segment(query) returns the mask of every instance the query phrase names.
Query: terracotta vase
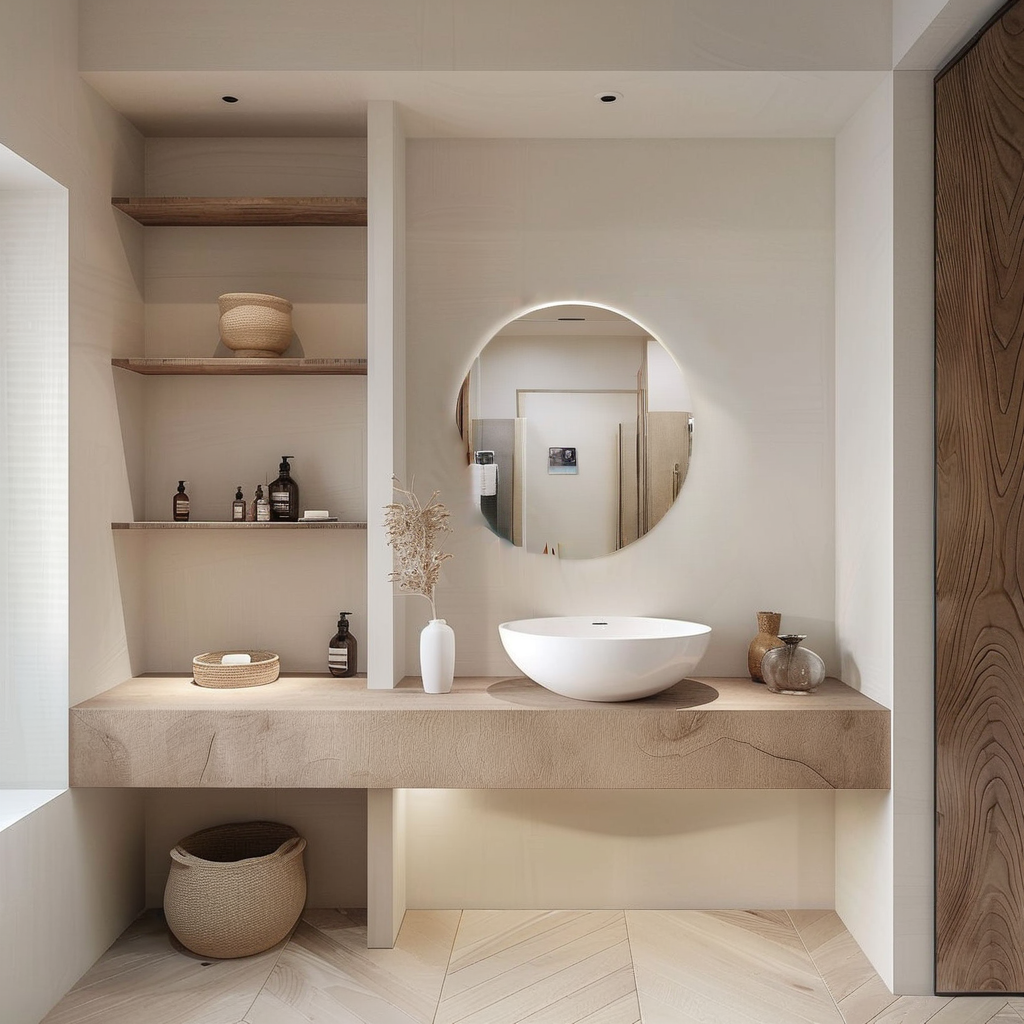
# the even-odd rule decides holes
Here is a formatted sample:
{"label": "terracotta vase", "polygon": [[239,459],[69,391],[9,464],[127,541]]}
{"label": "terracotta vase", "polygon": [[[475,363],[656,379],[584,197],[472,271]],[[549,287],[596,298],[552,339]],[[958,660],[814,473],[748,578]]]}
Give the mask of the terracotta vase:
{"label": "terracotta vase", "polygon": [[775,612],[757,612],[757,619],[758,634],[751,642],[748,649],[748,673],[753,681],[763,683],[764,679],[761,670],[761,662],[766,652],[772,649],[784,646],[783,642],[778,636],[781,624],[781,613]]}

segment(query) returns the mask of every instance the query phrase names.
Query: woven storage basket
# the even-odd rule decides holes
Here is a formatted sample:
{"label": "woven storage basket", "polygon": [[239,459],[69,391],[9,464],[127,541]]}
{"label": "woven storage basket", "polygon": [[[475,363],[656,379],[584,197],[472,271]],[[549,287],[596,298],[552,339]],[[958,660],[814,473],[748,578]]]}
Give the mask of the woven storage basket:
{"label": "woven storage basket", "polygon": [[278,296],[260,293],[227,293],[219,296],[221,340],[239,357],[277,357],[288,348],[292,340],[291,302]]}
{"label": "woven storage basket", "polygon": [[[279,656],[273,652],[263,651],[235,652],[217,651],[199,655],[193,658],[193,674],[195,683],[200,686],[214,688],[235,688],[264,685],[274,681],[279,677],[280,663]],[[251,658],[251,664],[233,665],[221,665],[222,656],[229,653],[249,653]]]}
{"label": "woven storage basket", "polygon": [[219,826],[199,831],[181,840],[170,852],[171,866],[164,894],[164,910],[168,926],[183,946],[202,956],[223,959],[254,955],[275,945],[289,933],[302,912],[306,896],[306,881],[302,855],[307,842],[291,827],[280,823],[258,821]]}

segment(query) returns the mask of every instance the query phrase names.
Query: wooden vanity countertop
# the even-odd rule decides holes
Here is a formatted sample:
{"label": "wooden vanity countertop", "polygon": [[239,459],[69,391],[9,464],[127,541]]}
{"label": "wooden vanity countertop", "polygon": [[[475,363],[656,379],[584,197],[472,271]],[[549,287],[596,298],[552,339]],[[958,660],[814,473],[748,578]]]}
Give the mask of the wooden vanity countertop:
{"label": "wooden vanity countertop", "polygon": [[204,689],[193,684],[190,676],[137,676],[72,708],[70,714],[72,786],[141,787],[298,788],[888,789],[890,782],[890,711],[836,679],[827,679],[815,695],[776,695],[744,678],[702,677],[684,680],[655,697],[624,703],[591,703],[562,698],[521,677],[459,677],[449,695],[427,695],[416,677],[405,678],[396,689],[367,690],[365,677],[284,676],[270,685],[241,689]]}

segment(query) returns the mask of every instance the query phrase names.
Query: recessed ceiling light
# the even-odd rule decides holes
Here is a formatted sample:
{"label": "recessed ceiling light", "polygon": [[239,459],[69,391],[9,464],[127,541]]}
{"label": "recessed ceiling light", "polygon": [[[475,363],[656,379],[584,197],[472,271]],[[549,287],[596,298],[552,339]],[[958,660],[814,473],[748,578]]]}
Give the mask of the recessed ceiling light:
{"label": "recessed ceiling light", "polygon": [[600,102],[608,104],[613,103],[622,98],[622,94],[614,91],[603,91],[596,94],[596,97]]}
{"label": "recessed ceiling light", "polygon": [[222,96],[222,100],[227,103],[238,103],[238,98],[234,96],[226,95]]}

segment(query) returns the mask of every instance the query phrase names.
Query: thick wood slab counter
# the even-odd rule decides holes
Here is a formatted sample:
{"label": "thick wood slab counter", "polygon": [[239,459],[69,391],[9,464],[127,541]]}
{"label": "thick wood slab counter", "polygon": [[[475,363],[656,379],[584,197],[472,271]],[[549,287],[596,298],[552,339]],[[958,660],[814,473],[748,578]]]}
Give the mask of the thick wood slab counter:
{"label": "thick wood slab counter", "polygon": [[745,679],[705,678],[684,680],[655,698],[616,704],[580,702],[557,696],[522,678],[459,678],[449,695],[425,695],[416,679],[405,679],[396,690],[366,690],[365,679],[286,676],[267,686],[232,690],[203,689],[186,676],[134,678],[70,709],[71,781],[73,786],[136,787],[485,788],[884,789],[889,787],[889,710],[832,678],[813,696],[778,696]]}

